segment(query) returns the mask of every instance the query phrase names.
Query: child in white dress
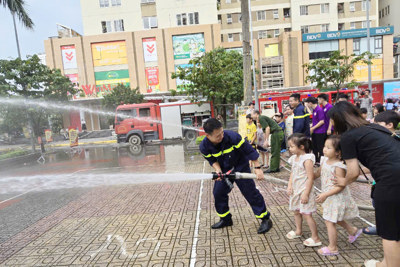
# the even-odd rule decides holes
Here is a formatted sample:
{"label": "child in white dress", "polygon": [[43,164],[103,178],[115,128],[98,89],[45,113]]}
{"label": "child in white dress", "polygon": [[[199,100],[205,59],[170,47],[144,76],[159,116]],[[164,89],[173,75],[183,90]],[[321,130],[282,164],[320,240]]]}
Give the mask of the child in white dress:
{"label": "child in white dress", "polygon": [[292,169],[288,185],[287,191],[290,197],[289,202],[289,210],[294,211],[296,229],[295,231],[291,231],[285,236],[289,239],[293,239],[301,237],[302,233],[302,221],[304,217],[311,231],[311,237],[303,242],[304,246],[313,247],[319,246],[322,244],[319,238],[316,223],[311,214],[316,211],[315,193],[313,188],[314,182],[314,175],[313,168],[315,161],[315,156],[311,153],[311,140],[303,134],[295,133],[288,138],[289,149],[293,156],[289,158],[289,162],[292,166]]}
{"label": "child in white dress", "polygon": [[345,228],[349,235],[348,241],[351,243],[355,242],[358,237],[362,233],[362,229],[358,229],[345,221],[359,216],[358,208],[351,195],[349,187],[342,187],[334,186],[332,180],[335,175],[342,177],[345,177],[346,167],[340,159],[340,138],[337,136],[330,136],[326,141],[323,151],[324,155],[321,159],[321,165],[315,173],[316,178],[321,177],[321,185],[322,193],[317,196],[316,200],[318,203],[322,203],[323,211],[323,215],[327,228],[329,240],[329,245],[318,250],[318,253],[324,256],[339,255],[337,244],[337,235],[336,224],[338,224],[344,228]]}

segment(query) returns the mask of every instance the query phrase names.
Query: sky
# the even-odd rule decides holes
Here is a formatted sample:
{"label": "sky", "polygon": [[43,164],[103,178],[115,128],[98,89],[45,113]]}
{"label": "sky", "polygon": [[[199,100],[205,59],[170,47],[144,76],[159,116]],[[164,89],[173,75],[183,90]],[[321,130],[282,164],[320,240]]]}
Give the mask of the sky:
{"label": "sky", "polygon": [[[23,27],[17,18],[16,21],[22,59],[26,59],[26,56],[40,53],[44,53],[44,41],[52,36],[57,36],[57,28],[56,23],[62,24],[71,28],[83,35],[83,30],[80,5],[80,0],[25,0],[26,4],[26,8],[35,25],[33,30],[29,30]],[[0,5],[0,59],[13,59],[18,57],[16,42],[14,32],[12,17],[7,9]]]}

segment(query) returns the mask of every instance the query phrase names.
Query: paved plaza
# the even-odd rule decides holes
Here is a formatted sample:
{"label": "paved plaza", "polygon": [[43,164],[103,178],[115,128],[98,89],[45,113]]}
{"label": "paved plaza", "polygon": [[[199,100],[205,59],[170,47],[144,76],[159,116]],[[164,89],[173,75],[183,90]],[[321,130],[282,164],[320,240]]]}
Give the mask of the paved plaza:
{"label": "paved plaza", "polygon": [[[190,173],[210,173],[211,169],[197,152],[185,155],[184,163],[175,158],[175,163],[167,163],[175,154],[166,154],[164,161],[150,160],[123,168],[108,167],[107,159],[90,169],[82,167],[77,176],[104,174],[116,169],[123,177],[133,173],[151,177],[158,172],[171,173],[171,167],[180,176],[187,172],[187,181],[161,181],[142,183],[131,183],[98,185],[90,187],[68,186],[64,189],[60,188],[33,190],[26,193],[0,193],[0,266],[7,266],[336,266],[361,266],[365,259],[384,257],[380,238],[363,235],[353,244],[348,244],[345,230],[339,229],[339,237],[340,256],[324,257],[318,255],[317,248],[307,248],[302,243],[310,234],[305,223],[303,237],[299,240],[287,240],[284,235],[294,228],[294,218],[288,210],[288,197],[283,186],[262,181],[257,183],[271,213],[274,225],[270,232],[262,235],[256,234],[260,223],[255,218],[250,207],[236,186],[230,196],[230,204],[234,225],[225,229],[211,230],[211,225],[219,220],[214,210],[212,191],[213,182],[209,180],[192,180]],[[356,184],[351,186],[357,204],[370,205],[368,184]],[[320,207],[315,217],[323,244],[327,245],[328,238]],[[374,223],[374,214],[370,211],[360,211],[360,217]],[[59,168],[63,164],[54,162],[43,168],[51,174],[52,168]],[[356,219],[352,222],[358,227],[367,226],[361,219]],[[274,176],[288,180],[288,172],[284,171]]]}

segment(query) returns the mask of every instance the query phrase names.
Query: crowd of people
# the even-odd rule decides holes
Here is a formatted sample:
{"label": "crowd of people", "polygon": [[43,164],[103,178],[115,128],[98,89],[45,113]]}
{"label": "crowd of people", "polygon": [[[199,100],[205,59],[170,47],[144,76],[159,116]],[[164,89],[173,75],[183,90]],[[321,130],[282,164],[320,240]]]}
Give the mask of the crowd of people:
{"label": "crowd of people", "polygon": [[[343,227],[349,235],[348,242],[354,243],[361,233],[378,235],[383,239],[384,258],[381,262],[374,260],[365,261],[365,266],[400,266],[400,141],[395,129],[400,126],[399,104],[392,101],[374,105],[369,90],[364,90],[354,104],[350,103],[347,95],[340,94],[334,106],[329,103],[328,94],[320,94],[316,98],[311,96],[302,101],[299,94],[292,94],[289,99],[289,104],[271,118],[263,115],[251,106],[247,113],[247,138],[251,145],[259,150],[261,157],[261,165],[265,168],[264,173],[278,172],[280,168],[280,153],[288,149],[291,155],[289,159],[292,169],[287,190],[290,197],[289,208],[294,213],[295,229],[285,236],[289,239],[302,237],[302,222],[304,217],[311,232],[311,237],[304,241],[304,245],[313,247],[322,245],[312,213],[316,211],[316,203],[321,203],[329,240],[329,245],[318,250],[321,255],[330,256],[339,254],[336,225]],[[376,227],[358,229],[347,221],[358,216],[358,208],[351,196],[348,185],[356,180],[361,169],[364,174],[369,173],[374,178],[372,197],[376,215]],[[317,177],[321,179],[322,193],[317,195],[314,191],[314,181]]]}

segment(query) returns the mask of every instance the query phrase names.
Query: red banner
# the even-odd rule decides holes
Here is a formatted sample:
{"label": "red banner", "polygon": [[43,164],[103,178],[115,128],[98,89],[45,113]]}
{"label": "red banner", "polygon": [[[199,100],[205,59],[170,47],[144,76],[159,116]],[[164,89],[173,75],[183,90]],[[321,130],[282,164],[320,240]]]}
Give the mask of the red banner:
{"label": "red banner", "polygon": [[155,92],[159,91],[160,87],[159,82],[159,71],[158,67],[149,67],[145,69],[146,77],[147,93]]}

